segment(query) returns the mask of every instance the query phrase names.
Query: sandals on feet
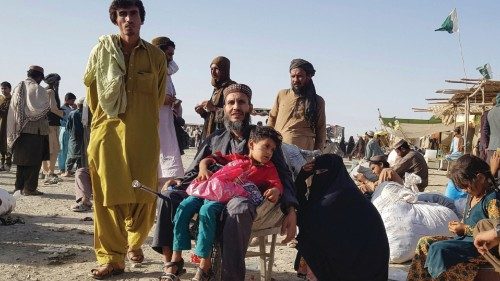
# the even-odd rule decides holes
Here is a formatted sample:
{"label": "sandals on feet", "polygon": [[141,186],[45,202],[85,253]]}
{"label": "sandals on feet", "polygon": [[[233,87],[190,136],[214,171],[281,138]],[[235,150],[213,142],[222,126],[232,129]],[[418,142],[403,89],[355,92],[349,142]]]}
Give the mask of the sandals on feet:
{"label": "sandals on feet", "polygon": [[184,268],[184,261],[182,258],[180,261],[176,262],[168,262],[164,264],[163,270],[165,271],[165,269],[172,267],[176,267],[176,269],[175,273],[168,273],[164,272],[162,276],[160,276],[159,280],[162,281],[180,281],[179,277],[187,271]]}
{"label": "sandals on feet", "polygon": [[88,205],[80,202],[72,206],[71,207],[70,209],[75,212],[86,212],[92,210],[92,205]]}
{"label": "sandals on feet", "polygon": [[124,271],[124,266],[120,266],[119,264],[115,263],[110,263],[99,266],[98,268],[96,268],[91,270],[90,276],[95,279],[101,280],[106,279],[112,276],[122,274]]}
{"label": "sandals on feet", "polygon": [[215,275],[211,268],[209,271],[205,273],[199,266],[195,275],[191,280],[192,281],[211,281],[215,279]]}
{"label": "sandals on feet", "polygon": [[138,248],[140,249],[134,250],[129,250],[127,253],[127,257],[129,260],[131,262],[135,264],[139,264],[143,262],[144,260],[144,255],[142,249]]}

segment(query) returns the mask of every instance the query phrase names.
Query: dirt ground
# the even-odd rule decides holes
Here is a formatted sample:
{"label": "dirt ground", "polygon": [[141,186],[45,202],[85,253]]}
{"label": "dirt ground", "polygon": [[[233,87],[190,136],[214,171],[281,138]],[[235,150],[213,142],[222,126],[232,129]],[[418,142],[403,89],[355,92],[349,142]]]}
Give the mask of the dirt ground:
{"label": "dirt ground", "polygon": [[[0,227],[0,280],[94,280],[87,274],[96,266],[93,248],[93,231],[92,212],[78,213],[72,212],[69,208],[74,202],[74,178],[68,178],[56,185],[44,185],[40,183],[39,190],[46,194],[42,196],[17,197],[17,205],[13,215],[21,218],[26,223]],[[162,266],[160,255],[153,251],[149,246],[151,235],[143,247],[145,255],[145,261],[141,267],[133,267],[128,262],[125,274],[114,277],[108,280],[157,280],[161,274]],[[293,270],[293,263],[295,256],[295,249],[279,244],[276,249],[273,280],[303,280],[298,278]],[[431,176],[428,190],[442,192],[446,181],[443,171],[430,170]],[[14,190],[15,169],[8,173],[4,172],[0,173],[0,186],[10,192]],[[247,280],[258,280],[258,270],[259,260],[255,258],[247,258]],[[407,265],[391,265],[391,280],[404,280]],[[187,262],[187,274],[182,276],[181,280],[190,280],[196,267]],[[191,149],[186,151],[183,160],[185,166],[189,165],[195,151]],[[189,260],[189,253],[186,253],[185,260]]]}

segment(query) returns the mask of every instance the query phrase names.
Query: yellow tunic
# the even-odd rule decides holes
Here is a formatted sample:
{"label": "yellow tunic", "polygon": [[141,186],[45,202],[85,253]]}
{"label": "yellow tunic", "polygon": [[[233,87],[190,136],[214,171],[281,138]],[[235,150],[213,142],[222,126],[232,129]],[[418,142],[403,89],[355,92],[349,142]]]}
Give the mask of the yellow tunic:
{"label": "yellow tunic", "polygon": [[[119,114],[117,118],[108,118],[99,104],[95,80],[87,90],[87,100],[92,115],[91,132],[88,150],[88,158],[95,202],[104,206],[113,206],[118,204],[139,203],[151,203],[155,202],[155,197],[147,192],[132,189],[131,184],[132,180],[138,180],[145,185],[153,188],[157,188],[157,170],[159,158],[159,137],[158,133],[159,109],[164,102],[166,87],[166,61],[164,52],[145,41],[141,40],[130,55],[127,66],[126,86],[127,104],[125,113]],[[95,51],[90,55],[95,57]]]}
{"label": "yellow tunic", "polygon": [[[297,145],[299,148],[308,150],[319,149],[323,149],[325,145],[326,135],[325,103],[323,97],[317,96],[318,111],[315,130],[311,129],[309,123],[305,118],[305,108],[303,100],[298,97],[291,89],[280,90],[277,96],[273,107],[270,112],[267,125],[272,127],[282,134],[284,144],[285,143]],[[294,107],[298,107],[296,111]]]}

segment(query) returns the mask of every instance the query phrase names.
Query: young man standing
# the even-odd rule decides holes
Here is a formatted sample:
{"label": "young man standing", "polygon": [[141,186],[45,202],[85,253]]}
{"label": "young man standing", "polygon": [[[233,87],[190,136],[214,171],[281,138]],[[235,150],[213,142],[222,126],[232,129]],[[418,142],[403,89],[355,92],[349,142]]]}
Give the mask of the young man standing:
{"label": "young man standing", "polygon": [[[126,255],[132,263],[140,263],[145,259],[141,247],[146,238],[154,221],[156,197],[144,191],[131,189],[132,180],[138,180],[145,185],[153,188],[157,186],[157,173],[159,149],[158,123],[160,106],[164,104],[166,84],[166,58],[162,51],[140,38],[140,31],[145,18],[145,10],[141,0],[114,0],[109,7],[110,20],[119,28],[119,35],[109,35],[100,37],[98,44],[92,49],[83,81],[87,87],[87,99],[92,118],[92,125],[88,153],[89,169],[91,176],[94,200],[94,246],[99,267],[91,270],[91,276],[96,279],[103,279],[124,272]],[[144,146],[146,140],[148,145]]]}
{"label": "young man standing", "polygon": [[76,103],[75,105],[76,96],[70,92],[65,95],[65,99],[64,105],[62,105],[60,109],[64,111],[64,115],[60,122],[61,126],[60,125],[59,140],[60,146],[61,148],[57,159],[58,163],[58,167],[63,177],[64,176],[68,176],[71,174],[66,173],[66,163],[68,148],[69,135],[66,129],[66,127],[69,115],[72,111],[76,109]]}
{"label": "young man standing", "polygon": [[1,89],[0,98],[0,154],[1,160],[0,167],[0,171],[10,171],[11,165],[11,153],[7,149],[7,118],[11,97],[11,84],[5,81],[1,83],[0,91]]}

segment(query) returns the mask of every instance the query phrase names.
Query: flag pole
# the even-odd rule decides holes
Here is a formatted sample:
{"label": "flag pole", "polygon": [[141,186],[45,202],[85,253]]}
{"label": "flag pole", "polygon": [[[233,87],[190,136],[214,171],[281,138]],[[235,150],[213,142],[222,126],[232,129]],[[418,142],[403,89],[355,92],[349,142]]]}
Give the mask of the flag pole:
{"label": "flag pole", "polygon": [[459,29],[457,33],[458,33],[458,38],[460,50],[461,57],[462,63],[464,74],[466,79],[468,78],[467,75],[465,65],[463,54],[463,50],[462,46],[460,32],[461,34],[460,29]]}

